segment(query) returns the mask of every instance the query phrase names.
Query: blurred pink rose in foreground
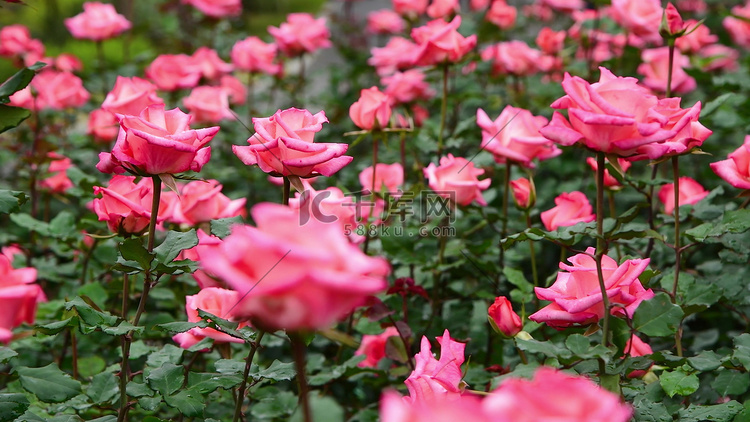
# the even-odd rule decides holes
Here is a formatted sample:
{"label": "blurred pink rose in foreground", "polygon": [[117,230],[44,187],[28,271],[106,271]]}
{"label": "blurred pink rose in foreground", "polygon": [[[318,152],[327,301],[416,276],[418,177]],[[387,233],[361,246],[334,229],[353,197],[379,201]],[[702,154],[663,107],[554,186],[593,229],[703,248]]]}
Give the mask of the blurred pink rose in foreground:
{"label": "blurred pink rose in foreground", "polygon": [[164,101],[156,93],[157,87],[150,82],[142,78],[117,76],[115,84],[111,91],[106,96],[101,108],[112,113],[138,116],[143,110],[149,106],[157,104],[164,104]]}
{"label": "blurred pink rose in foreground", "polygon": [[386,343],[389,337],[395,336],[399,336],[398,330],[394,327],[388,327],[384,332],[378,335],[363,335],[359,348],[355,352],[355,356],[360,355],[365,355],[365,359],[357,365],[364,368],[367,367],[376,368],[378,364],[385,356]]}
{"label": "blurred pink rose in foreground", "polygon": [[278,27],[269,26],[268,31],[274,38],[280,50],[286,55],[290,57],[296,57],[306,52],[311,53],[323,48],[331,47],[330,33],[326,25],[326,18],[321,18],[315,19],[312,15],[305,13],[291,13],[287,16],[287,20]]}
{"label": "blurred pink rose in foreground", "polygon": [[418,46],[418,50],[413,58],[413,64],[419,66],[426,66],[457,62],[464,58],[476,45],[477,41],[477,35],[472,35],[466,38],[457,31],[461,24],[461,17],[456,15],[451,22],[446,22],[441,19],[436,19],[427,23],[428,24],[413,29],[411,33],[412,38]]}
{"label": "blurred pink rose in foreground", "polygon": [[182,100],[184,105],[196,122],[209,123],[218,123],[223,120],[229,120],[234,119],[234,115],[229,107],[229,96],[226,90],[221,87],[213,86],[200,86],[193,89],[190,94]]}
{"label": "blurred pink rose in foreground", "polygon": [[375,86],[360,91],[360,98],[350,106],[349,115],[354,124],[361,129],[365,130],[382,129],[388,126],[391,115],[391,100],[389,96],[381,91]]}
{"label": "blurred pink rose in foreground", "polygon": [[194,7],[204,14],[214,18],[221,18],[241,15],[242,9],[242,0],[181,0],[182,4],[188,4]]}
{"label": "blurred pink rose in foreground", "polygon": [[339,226],[342,233],[346,234],[352,243],[358,244],[364,241],[365,237],[357,232],[357,226],[360,221],[362,212],[358,207],[362,206],[362,201],[357,201],[353,195],[346,195],[338,187],[331,187],[318,191],[311,187],[308,179],[303,179],[302,183],[305,189],[302,193],[296,192],[295,197],[289,199],[289,206],[299,211],[300,215],[300,224],[304,224],[311,219],[316,219],[319,223],[332,224]]}
{"label": "blurred pink rose in foreground", "polygon": [[443,336],[437,338],[440,348],[440,359],[435,359],[431,350],[431,342],[423,335],[421,342],[421,351],[415,356],[416,362],[416,367],[405,382],[409,391],[409,397],[403,399],[412,404],[420,404],[429,405],[436,403],[458,399],[462,394],[464,387],[462,380],[463,373],[461,367],[464,361],[464,350],[466,345],[451,339],[449,331],[445,330]]}
{"label": "blurred pink rose in foreground", "polygon": [[117,13],[113,5],[96,2],[83,3],[84,12],[71,18],[67,18],[64,22],[66,27],[75,38],[100,41],[114,37],[131,28],[131,23],[122,15]]}
{"label": "blurred pink rose in foreground", "polygon": [[[219,247],[202,251],[201,267],[220,278],[244,298],[235,309],[236,314],[262,329],[313,330],[325,328],[349,313],[368,297],[385,290],[387,286],[385,278],[390,271],[388,263],[382,258],[369,257],[361,252],[358,247],[350,243],[338,226],[327,224],[312,219],[300,225],[300,212],[284,205],[262,203],[253,207],[251,214],[257,226],[235,225]],[[321,239],[325,239],[327,247],[321,248]]]}
{"label": "blurred pink rose in foreground", "polygon": [[[605,311],[598,279],[596,263],[594,258],[595,250],[592,246],[586,252],[567,258],[571,265],[560,263],[560,268],[555,283],[549,288],[535,287],[537,298],[553,302],[528,317],[533,321],[542,322],[559,329],[575,325],[585,325],[595,323],[603,316]],[[638,259],[626,260],[620,265],[612,258],[605,255],[602,259],[602,268],[607,295],[611,306],[610,313],[615,316],[632,318],[635,311],[642,301],[652,298],[654,294],[651,289],[646,290],[638,278],[648,265],[650,259]]]}
{"label": "blurred pink rose in foreground", "polygon": [[[709,192],[702,187],[697,181],[689,177],[679,177],[679,206],[688,204],[693,205],[707,196]],[[675,207],[674,194],[675,186],[674,182],[662,186],[658,192],[658,200],[664,204],[666,214],[673,214]]]}
{"label": "blurred pink rose in foreground", "polygon": [[592,211],[592,207],[586,195],[578,191],[572,191],[574,192],[564,193],[555,198],[555,207],[541,213],[541,219],[547,231],[555,230],[560,227],[565,227],[572,226],[581,222],[591,222],[596,218]]}
{"label": "blurred pink rose in foreground", "polygon": [[474,163],[467,160],[461,157],[455,157],[451,154],[448,155],[440,158],[440,165],[436,167],[435,163],[430,163],[429,166],[423,169],[424,174],[428,181],[429,187],[442,197],[447,198],[453,202],[460,205],[466,206],[475,201],[480,205],[488,205],[482,195],[482,191],[487,189],[491,183],[491,179],[478,180],[477,176],[484,174],[484,170],[475,168]]}
{"label": "blurred pink rose in foreground", "polygon": [[231,60],[235,67],[240,70],[252,73],[264,73],[270,75],[279,75],[282,70],[281,64],[277,63],[277,54],[278,48],[276,44],[263,42],[261,39],[255,36],[251,36],[236,42],[232,48],[231,53]]}
{"label": "blurred pink rose in foreground", "polygon": [[[230,290],[214,287],[208,287],[201,290],[196,295],[186,296],[186,303],[185,308],[188,320],[188,322],[199,322],[203,319],[198,315],[198,309],[202,310],[223,319],[231,321],[237,321],[233,311],[240,298],[238,292]],[[188,349],[205,338],[209,338],[213,339],[215,343],[243,343],[244,340],[234,337],[210,327],[202,328],[197,327],[185,332],[176,334],[172,339],[183,348]],[[248,325],[245,321],[240,321],[237,328],[241,328]],[[210,350],[208,347],[202,351]]]}
{"label": "blurred pink rose in foreground", "polygon": [[542,116],[533,116],[530,111],[508,105],[493,122],[482,108],[477,110],[477,124],[482,130],[482,148],[492,153],[497,163],[511,162],[527,168],[535,167],[533,160],[538,159],[542,161],[559,155],[562,151],[552,142],[541,135],[538,131],[547,124],[547,119]]}
{"label": "blurred pink rose in foreground", "polygon": [[481,401],[478,397],[465,394],[454,400],[439,400],[429,403],[410,403],[394,390],[383,393],[380,403],[380,422],[453,422],[457,421],[470,422],[509,422],[499,416],[491,417],[485,415],[481,407]]}
{"label": "blurred pink rose in foreground", "polygon": [[745,137],[743,145],[733,152],[728,155],[728,159],[710,164],[711,169],[719,176],[732,186],[742,189],[750,189],[750,135]]}
{"label": "blurred pink rose in foreground", "polygon": [[[109,229],[114,233],[125,236],[132,234],[141,235],[148,227],[150,220],[153,194],[152,181],[145,177],[135,184],[135,177],[115,175],[110,181],[107,187],[94,186],[94,194],[103,196],[93,200],[90,206],[97,215],[99,221],[106,221]],[[167,216],[163,214],[168,208],[167,201],[161,200],[158,221],[162,220]]]}
{"label": "blurred pink rose in foreground", "polygon": [[[181,251],[177,258],[178,260],[189,259],[196,262],[201,263],[201,255],[204,250],[218,247],[222,241],[219,237],[208,234],[199,228],[197,229],[198,245],[192,248]],[[202,267],[191,274],[193,278],[201,289],[209,287],[217,287],[226,288],[225,284],[217,279],[211,274],[206,271]]]}

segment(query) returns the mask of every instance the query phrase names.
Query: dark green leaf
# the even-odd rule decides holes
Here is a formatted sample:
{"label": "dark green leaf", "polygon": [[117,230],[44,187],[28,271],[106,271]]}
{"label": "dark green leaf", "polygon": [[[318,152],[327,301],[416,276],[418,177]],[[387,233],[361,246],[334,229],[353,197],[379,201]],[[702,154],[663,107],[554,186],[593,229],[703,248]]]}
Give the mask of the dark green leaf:
{"label": "dark green leaf", "polygon": [[18,126],[31,115],[30,111],[23,108],[4,105],[0,105],[0,133],[2,133]]}
{"label": "dark green leaf", "polygon": [[175,334],[185,332],[190,330],[193,328],[204,328],[208,326],[208,322],[202,320],[198,322],[175,322],[160,324],[156,325],[157,328],[166,332]]}
{"label": "dark green leaf", "polygon": [[189,375],[189,379],[188,384],[192,390],[196,391],[202,394],[207,394],[212,392],[219,388],[228,389],[240,384],[242,380],[241,376],[231,375],[227,375],[216,373],[197,373],[191,372]]}
{"label": "dark green leaf", "polygon": [[12,358],[18,355],[19,354],[15,351],[7,347],[0,346],[0,363],[5,363],[7,362]]}
{"label": "dark green leaf", "polygon": [[711,384],[711,386],[720,396],[724,397],[730,395],[736,395],[743,394],[750,386],[750,374],[727,369],[720,372]]}
{"label": "dark green leaf", "polygon": [[699,386],[699,380],[696,374],[690,374],[679,368],[673,371],[666,371],[659,377],[660,383],[665,393],[670,397],[677,395],[688,396],[696,391]]}
{"label": "dark green leaf", "polygon": [[253,403],[249,411],[253,417],[259,419],[267,419],[287,417],[296,409],[298,400],[296,395],[289,391],[282,391],[276,390],[276,393],[270,396],[261,398]]}
{"label": "dark green leaf", "polygon": [[687,359],[688,363],[694,368],[699,371],[705,372],[708,371],[712,371],[718,368],[726,358],[712,351],[708,350],[709,351],[703,351],[697,355],[693,357]]}
{"label": "dark green leaf", "polygon": [[244,370],[245,365],[244,361],[228,359],[218,359],[214,364],[216,371],[222,374],[242,374]]}
{"label": "dark green leaf", "polygon": [[149,253],[141,240],[137,238],[132,238],[126,240],[120,244],[118,248],[122,257],[124,260],[137,262],[142,270],[147,270],[151,268],[151,264],[155,256],[153,253]]}
{"label": "dark green leaf", "polygon": [[182,386],[184,379],[184,367],[181,365],[177,365],[170,363],[166,363],[159,368],[152,370],[146,378],[146,380],[151,388],[166,396],[174,393]]}
{"label": "dark green leaf", "polygon": [[549,357],[560,358],[567,358],[571,356],[570,350],[556,345],[549,341],[543,342],[535,340],[525,340],[516,338],[517,347],[521,350],[533,353],[540,353]]}
{"label": "dark green leaf", "polygon": [[702,422],[706,421],[719,422],[729,422],[739,413],[743,410],[743,406],[738,402],[733,400],[726,403],[715,405],[698,405],[692,404],[686,409],[679,410],[679,422]]}
{"label": "dark green leaf", "polygon": [[[109,402],[116,397],[118,397],[119,391],[119,380],[114,374],[107,372],[103,372],[94,376],[86,391],[86,395],[91,398],[93,403],[102,404]],[[127,387],[131,387],[129,383]]]}
{"label": "dark green leaf", "polygon": [[740,362],[746,369],[750,369],[750,334],[744,333],[739,336],[734,338],[735,348],[732,357]]}
{"label": "dark green leaf", "polygon": [[107,363],[102,357],[98,356],[86,356],[78,358],[78,368],[80,377],[89,378],[101,373],[101,372],[105,370]]}
{"label": "dark green leaf", "polygon": [[16,369],[19,375],[22,386],[28,391],[34,394],[43,402],[61,402],[69,399],[77,395],[81,392],[81,385],[79,381],[73,379],[67,374],[61,371],[54,363],[51,363],[44,367],[37,368],[21,367]]}
{"label": "dark green leaf", "polygon": [[210,221],[211,229],[211,234],[223,239],[231,233],[231,227],[236,224],[243,224],[243,219],[239,216],[219,219]]}
{"label": "dark green leaf", "polygon": [[296,374],[293,362],[285,363],[275,360],[274,360],[268,368],[257,371],[251,371],[250,376],[255,379],[267,379],[275,381],[287,381],[293,379]]}
{"label": "dark green leaf", "polygon": [[160,406],[163,400],[159,394],[154,397],[142,397],[138,399],[138,404],[145,410],[153,412],[157,410]]}
{"label": "dark green leaf", "polygon": [[191,229],[190,231],[186,232],[169,231],[165,240],[157,247],[154,250],[157,260],[161,263],[167,264],[173,261],[182,250],[189,249],[199,244],[195,229]]}
{"label": "dark green leaf", "polygon": [[147,365],[153,368],[157,368],[162,366],[166,363],[178,364],[180,361],[185,350],[172,344],[166,344],[160,349],[150,353],[147,359]]}
{"label": "dark green leaf", "polygon": [[136,398],[141,397],[149,397],[154,395],[154,391],[145,384],[131,381],[126,385],[126,391],[128,395]]}
{"label": "dark green leaf", "polygon": [[10,101],[9,97],[15,93],[25,88],[31,81],[35,75],[37,70],[38,70],[45,66],[46,64],[42,62],[38,62],[31,66],[21,69],[5,81],[0,87],[0,104],[6,104]]}
{"label": "dark green leaf", "polygon": [[190,417],[195,417],[202,416],[206,403],[201,395],[191,389],[184,390],[172,396],[165,396],[164,400],[168,405],[178,409],[181,414]]}
{"label": "dark green leaf", "polygon": [[[740,97],[737,93],[731,92],[727,92],[723,94],[710,101],[706,102],[705,106],[702,108],[700,117],[704,118],[712,113],[729,100],[733,100]],[[730,101],[730,103],[735,103],[735,101]]]}
{"label": "dark green leaf", "polygon": [[315,386],[322,385],[327,383],[344,375],[349,370],[357,367],[358,363],[364,360],[365,356],[359,355],[361,356],[354,356],[342,364],[327,368],[326,370],[314,375],[309,378],[309,384]]}
{"label": "dark green leaf", "polygon": [[633,321],[634,329],[645,334],[650,336],[661,337],[669,336],[675,333],[681,321],[684,314],[680,307],[672,303],[668,295],[664,291],[656,294],[654,298],[641,303],[635,313]]}
{"label": "dark green leaf", "polygon": [[727,233],[743,233],[750,229],[750,209],[738,209],[740,210],[727,211],[724,215],[720,224],[712,223],[706,223],[686,231],[685,234],[689,236],[697,241],[702,242],[711,237],[719,237]]}
{"label": "dark green leaf", "polygon": [[7,214],[19,211],[21,205],[22,205],[26,202],[28,198],[25,193],[21,191],[16,191],[6,190],[2,189],[4,190],[0,190],[0,213],[4,213]]}
{"label": "dark green leaf", "polygon": [[13,393],[0,394],[0,421],[13,421],[24,413],[29,407],[30,403],[23,394]]}
{"label": "dark green leaf", "polygon": [[[330,422],[344,422],[344,409],[332,398],[311,393],[309,396],[310,408],[312,416],[311,420]],[[303,422],[303,415],[299,406],[296,411],[289,420],[291,422]]]}

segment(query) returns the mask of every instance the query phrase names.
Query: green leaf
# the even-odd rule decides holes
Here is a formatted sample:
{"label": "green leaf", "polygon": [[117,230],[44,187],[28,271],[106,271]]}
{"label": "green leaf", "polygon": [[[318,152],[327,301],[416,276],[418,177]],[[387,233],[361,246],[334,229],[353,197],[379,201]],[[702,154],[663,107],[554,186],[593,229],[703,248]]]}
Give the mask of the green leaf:
{"label": "green leaf", "polygon": [[231,227],[236,224],[242,224],[243,220],[240,216],[236,216],[236,217],[217,219],[210,222],[211,229],[210,227],[211,234],[223,239],[231,233]]}
{"label": "green leaf", "polygon": [[515,338],[516,344],[519,349],[525,351],[532,353],[540,353],[549,357],[560,358],[569,358],[571,355],[570,351],[553,343],[548,341],[542,342],[535,340],[526,340]]}
{"label": "green leaf", "polygon": [[157,328],[163,331],[174,334],[178,333],[182,333],[190,330],[193,328],[204,328],[208,327],[208,322],[202,320],[198,322],[175,322],[160,324],[156,325]]}
{"label": "green leaf", "polygon": [[634,401],[635,413],[635,420],[642,422],[671,422],[674,420],[663,403],[658,403],[644,399]]}
{"label": "green leaf", "polygon": [[171,363],[166,363],[159,368],[152,370],[146,378],[146,380],[151,388],[166,396],[172,394],[182,387],[184,379],[184,367],[180,365],[176,365]]}
{"label": "green leaf", "polygon": [[11,221],[12,221],[19,226],[28,230],[38,233],[43,236],[50,236],[49,228],[49,224],[41,221],[37,220],[28,214],[23,213],[21,214],[11,214],[10,217]]}
{"label": "green leaf", "polygon": [[15,351],[7,347],[0,347],[0,363],[4,363],[8,362],[11,358],[15,357],[19,354]]}
{"label": "green leaf", "polygon": [[[94,376],[86,391],[86,395],[91,399],[93,403],[102,404],[109,402],[119,395],[119,380],[114,374],[107,372],[103,372]],[[129,383],[127,391],[129,388],[131,383]]]}
{"label": "green leaf", "polygon": [[50,221],[49,226],[50,235],[56,238],[65,239],[76,236],[77,230],[74,215],[67,211],[61,211]]}
{"label": "green leaf", "polygon": [[295,377],[296,373],[293,362],[285,363],[275,360],[274,360],[268,368],[257,371],[251,371],[250,376],[255,379],[267,379],[275,381],[286,381],[291,380]]}
{"label": "green leaf", "polygon": [[132,238],[126,240],[120,244],[118,248],[120,252],[120,254],[125,260],[137,262],[142,270],[148,270],[151,268],[151,264],[155,256],[155,253],[149,253],[141,240],[137,238]]}
{"label": "green leaf", "polygon": [[254,402],[250,408],[250,412],[253,417],[257,419],[266,420],[276,418],[288,417],[295,410],[298,401],[297,396],[290,391],[283,391],[273,388],[275,390],[274,394],[261,398],[256,395],[253,396]]}
{"label": "green leaf", "polygon": [[128,395],[136,398],[141,397],[149,397],[154,395],[154,391],[145,384],[131,381],[126,385],[126,391]]}
{"label": "green leaf", "polygon": [[188,384],[192,390],[196,391],[202,394],[207,394],[212,392],[219,388],[228,389],[240,384],[242,380],[241,376],[218,374],[220,373],[198,373],[190,372],[188,378]]}
{"label": "green leaf", "polygon": [[166,264],[171,263],[182,250],[189,249],[199,244],[195,229],[191,229],[190,231],[186,232],[169,231],[166,238],[158,247],[154,248],[158,262]]}
{"label": "green leaf", "polygon": [[165,396],[164,401],[170,406],[178,409],[183,415],[190,417],[195,417],[202,416],[206,403],[201,395],[189,388],[188,390],[184,390],[172,396]]}
{"label": "green leaf", "polygon": [[10,421],[14,420],[26,412],[30,405],[29,401],[23,394],[15,393],[5,393],[0,395],[0,421]]}
{"label": "green leaf", "polygon": [[739,413],[743,410],[743,406],[738,402],[733,400],[726,403],[715,405],[698,405],[692,404],[686,409],[679,410],[679,422],[702,422],[706,421],[719,422],[729,422]]}
{"label": "green leaf", "polygon": [[675,333],[681,321],[684,314],[682,310],[678,305],[672,304],[668,294],[661,292],[655,295],[652,299],[642,302],[636,311],[633,320],[633,325],[635,330],[650,336],[661,337],[669,336]]}
{"label": "green leaf", "polygon": [[243,373],[245,365],[244,361],[228,359],[218,359],[214,364],[216,371],[222,374],[239,374]]}
{"label": "green leaf", "polygon": [[[712,113],[729,100],[737,98],[741,98],[737,93],[731,92],[727,92],[710,101],[706,102],[705,106],[702,108],[700,117],[704,118]],[[731,102],[734,103],[734,101]]]}
{"label": "green leaf", "polygon": [[724,397],[730,395],[736,395],[743,394],[750,386],[750,374],[727,369],[720,372],[711,384],[711,386],[720,396]]}
{"label": "green leaf", "polygon": [[357,367],[358,363],[364,360],[365,356],[359,355],[361,356],[354,356],[342,364],[329,368],[319,373],[314,375],[309,378],[309,384],[315,386],[322,385],[327,383],[344,375],[347,371]]}
{"label": "green leaf", "polygon": [[734,338],[735,348],[732,357],[740,362],[746,369],[750,369],[750,334],[744,333],[739,336]]}
{"label": "green leaf", "polygon": [[45,66],[46,64],[42,62],[38,62],[31,66],[21,69],[5,81],[0,87],[0,104],[6,104],[10,102],[9,97],[15,93],[25,88],[31,81],[35,75],[37,70],[38,70]]}
{"label": "green leaf", "polygon": [[138,403],[144,410],[152,412],[157,410],[160,406],[163,400],[161,396],[157,395],[154,397],[142,397],[138,399]]}
{"label": "green leaf", "polygon": [[201,309],[198,309],[198,316],[209,322],[209,326],[232,336],[247,341],[253,341],[256,337],[257,333],[248,328],[244,328],[239,330],[237,328],[239,324],[238,323],[229,321],[207,312]]}
{"label": "green leaf", "polygon": [[[309,394],[309,400],[310,408],[312,416],[312,420],[316,421],[335,422],[344,422],[344,410],[335,400],[327,396],[320,396],[316,394]],[[303,417],[300,406],[289,420],[289,422],[303,422]]]}
{"label": "green leaf", "polygon": [[677,394],[684,396],[688,396],[696,391],[699,386],[699,380],[697,376],[698,375],[686,373],[681,367],[673,371],[665,371],[659,378],[663,390],[670,398]]}
{"label": "green leaf", "polygon": [[4,213],[7,214],[19,211],[21,205],[23,205],[28,199],[25,193],[21,191],[14,191],[1,189],[0,192],[0,213]]}
{"label": "green leaf", "polygon": [[693,357],[688,358],[687,360],[690,365],[697,370],[703,372],[712,371],[718,368],[723,362],[727,357],[718,355],[718,354],[712,351],[708,350],[709,351],[703,351],[697,355]]}
{"label": "green leaf", "polygon": [[4,105],[0,105],[0,133],[2,133],[18,126],[25,120],[30,117],[31,113],[28,109]]}
{"label": "green leaf", "polygon": [[92,377],[100,373],[105,370],[106,366],[106,362],[102,357],[93,355],[95,356],[87,356],[78,358],[78,367],[80,376],[86,378]]}
{"label": "green leaf", "polygon": [[61,371],[54,363],[51,363],[44,367],[37,368],[21,367],[16,369],[19,375],[21,384],[24,389],[34,394],[43,402],[61,402],[69,399],[81,393],[81,385],[79,381],[73,379],[67,374]]}
{"label": "green leaf", "polygon": [[705,223],[686,231],[685,234],[697,241],[702,242],[711,237],[719,237],[727,233],[743,233],[750,229],[750,209],[738,209],[740,210],[727,211],[724,215],[720,224],[716,224],[715,222]]}
{"label": "green leaf", "polygon": [[74,316],[61,321],[57,321],[42,325],[36,325],[35,329],[40,332],[47,335],[54,335],[62,331],[66,328],[70,326],[77,326],[79,323],[79,318]]}

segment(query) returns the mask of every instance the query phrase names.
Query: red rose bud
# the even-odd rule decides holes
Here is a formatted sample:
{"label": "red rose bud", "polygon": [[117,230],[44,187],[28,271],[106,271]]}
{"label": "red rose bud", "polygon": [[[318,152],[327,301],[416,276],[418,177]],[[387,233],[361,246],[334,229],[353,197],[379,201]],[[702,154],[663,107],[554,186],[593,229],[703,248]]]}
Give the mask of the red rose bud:
{"label": "red rose bud", "polygon": [[667,7],[664,10],[660,27],[659,32],[662,37],[666,39],[674,39],[678,38],[684,34],[686,30],[686,26],[677,10],[672,3],[668,3]]}
{"label": "red rose bud", "polygon": [[496,298],[494,303],[488,308],[488,319],[493,329],[500,334],[506,337],[513,337],[522,330],[522,325],[521,318],[513,310],[510,301],[505,297],[501,296]]}

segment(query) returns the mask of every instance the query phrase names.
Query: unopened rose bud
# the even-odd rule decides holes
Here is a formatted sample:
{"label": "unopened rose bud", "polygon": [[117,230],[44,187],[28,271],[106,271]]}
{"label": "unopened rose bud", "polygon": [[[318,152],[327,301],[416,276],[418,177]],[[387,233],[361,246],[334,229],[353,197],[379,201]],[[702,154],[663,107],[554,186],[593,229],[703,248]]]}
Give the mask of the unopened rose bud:
{"label": "unopened rose bud", "polygon": [[670,3],[667,6],[664,10],[661,23],[659,30],[660,35],[666,39],[675,39],[685,34],[686,26],[675,6]]}
{"label": "unopened rose bud", "polygon": [[534,183],[530,179],[522,178],[509,182],[512,191],[514,200],[517,206],[521,209],[527,210],[534,206],[536,198],[536,195]]}
{"label": "unopened rose bud", "polygon": [[509,338],[513,337],[522,330],[522,323],[520,318],[513,310],[510,301],[506,298],[502,296],[496,298],[494,303],[488,308],[488,319],[493,329],[500,334]]}

